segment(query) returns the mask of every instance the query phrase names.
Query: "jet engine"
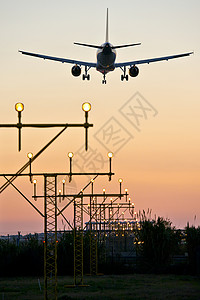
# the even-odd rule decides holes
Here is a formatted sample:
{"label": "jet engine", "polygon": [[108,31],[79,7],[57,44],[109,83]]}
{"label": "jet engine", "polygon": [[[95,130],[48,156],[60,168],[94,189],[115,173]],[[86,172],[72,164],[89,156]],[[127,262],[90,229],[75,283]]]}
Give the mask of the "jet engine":
{"label": "jet engine", "polygon": [[78,76],[81,74],[81,67],[77,65],[74,65],[71,70],[73,76],[77,77]]}
{"label": "jet engine", "polygon": [[139,73],[139,68],[136,66],[131,66],[129,70],[129,75],[132,77],[136,77]]}

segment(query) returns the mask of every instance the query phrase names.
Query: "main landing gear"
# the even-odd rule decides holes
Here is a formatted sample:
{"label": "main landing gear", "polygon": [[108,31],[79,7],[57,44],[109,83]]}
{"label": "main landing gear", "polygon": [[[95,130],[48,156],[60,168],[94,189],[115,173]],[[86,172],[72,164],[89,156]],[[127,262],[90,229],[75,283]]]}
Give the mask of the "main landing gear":
{"label": "main landing gear", "polygon": [[85,79],[90,80],[90,74],[87,74],[88,70],[92,67],[85,66],[85,74],[83,74],[82,79],[85,80]]}
{"label": "main landing gear", "polygon": [[102,84],[106,84],[106,80],[105,77],[106,79],[106,74],[104,73],[103,72],[103,77]]}
{"label": "main landing gear", "polygon": [[123,72],[123,75],[121,75],[121,80],[122,82],[125,78],[126,81],[128,81],[128,75],[126,73],[126,67],[124,66],[125,67],[120,67]]}

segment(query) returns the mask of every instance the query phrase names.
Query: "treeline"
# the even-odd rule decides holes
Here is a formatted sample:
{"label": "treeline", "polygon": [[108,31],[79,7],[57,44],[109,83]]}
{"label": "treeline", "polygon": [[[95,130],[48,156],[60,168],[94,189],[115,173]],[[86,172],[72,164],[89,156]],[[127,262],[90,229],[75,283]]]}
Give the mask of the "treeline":
{"label": "treeline", "polygon": [[141,272],[172,273],[181,273],[200,274],[200,227],[196,228],[188,224],[184,231],[178,230],[172,226],[170,220],[159,217],[157,219],[151,220],[143,213],[140,219],[140,228],[136,232],[136,250],[140,261],[138,265]]}
{"label": "treeline", "polygon": [[[170,221],[159,217],[153,220],[146,217],[144,212],[141,218],[140,225],[134,232],[134,248],[136,252],[136,256],[130,264],[124,264],[123,260],[113,260],[112,254],[106,252],[106,243],[98,242],[98,261],[99,271],[106,274],[113,273],[133,272],[148,273],[169,273],[200,274],[200,227],[196,228],[188,224],[184,231],[178,230],[172,226]],[[0,240],[0,276],[42,276],[43,272],[44,258],[44,243],[38,239],[38,234],[27,236],[27,240],[22,242],[5,240]],[[73,260],[74,250],[73,232],[64,232],[59,240],[57,249],[58,253],[58,275],[72,275],[74,266]],[[89,274],[89,255],[90,251],[89,232],[84,235],[84,272]]]}

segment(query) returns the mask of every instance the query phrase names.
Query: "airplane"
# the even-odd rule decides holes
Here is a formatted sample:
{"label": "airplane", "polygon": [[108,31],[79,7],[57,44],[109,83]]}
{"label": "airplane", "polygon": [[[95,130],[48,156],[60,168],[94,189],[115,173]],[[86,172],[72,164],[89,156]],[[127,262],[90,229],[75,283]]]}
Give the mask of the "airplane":
{"label": "airplane", "polygon": [[82,66],[85,67],[85,71],[82,77],[83,81],[84,79],[90,80],[90,75],[88,72],[90,68],[96,68],[96,70],[103,74],[103,78],[102,83],[106,85],[106,74],[111,71],[115,71],[115,68],[120,68],[123,73],[121,76],[121,80],[125,80],[128,81],[128,74],[126,74],[126,68],[129,67],[129,75],[132,77],[136,77],[139,73],[139,69],[137,65],[161,61],[173,59],[188,56],[194,53],[190,52],[168,56],[147,59],[128,61],[130,62],[115,63],[116,57],[116,49],[128,47],[133,46],[141,45],[141,43],[135,43],[122,45],[114,46],[109,42],[108,33],[108,10],[107,8],[106,25],[106,34],[105,43],[99,46],[98,45],[94,45],[82,43],[74,42],[75,45],[77,45],[95,48],[97,49],[97,62],[95,63],[88,62],[76,60],[57,57],[50,56],[34,53],[19,50],[22,54],[45,59],[50,60],[56,61],[64,63],[69,63],[74,65],[71,70],[72,75],[76,77],[81,76]]}

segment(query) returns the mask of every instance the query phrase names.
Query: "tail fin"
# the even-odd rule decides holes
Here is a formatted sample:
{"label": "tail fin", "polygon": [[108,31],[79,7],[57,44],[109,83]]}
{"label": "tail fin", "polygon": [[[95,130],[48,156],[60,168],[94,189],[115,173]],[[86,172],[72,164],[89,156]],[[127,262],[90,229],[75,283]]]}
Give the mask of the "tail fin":
{"label": "tail fin", "polygon": [[108,43],[109,42],[108,33],[108,9],[107,7],[107,11],[106,24],[106,38],[105,42]]}

